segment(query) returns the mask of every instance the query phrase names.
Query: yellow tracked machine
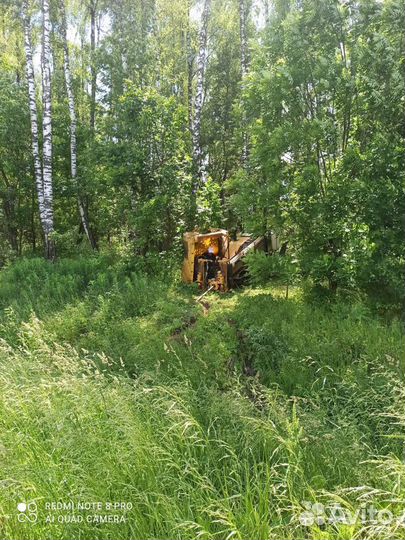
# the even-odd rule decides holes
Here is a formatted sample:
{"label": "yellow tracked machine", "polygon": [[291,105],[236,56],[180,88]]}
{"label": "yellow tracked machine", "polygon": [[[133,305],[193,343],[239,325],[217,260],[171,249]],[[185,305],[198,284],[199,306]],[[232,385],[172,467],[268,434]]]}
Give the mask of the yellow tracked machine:
{"label": "yellow tracked machine", "polygon": [[[183,262],[182,273],[183,281],[187,283],[198,282],[200,288],[221,291],[227,291],[242,284],[246,277],[247,271],[243,258],[250,251],[262,250],[266,247],[264,237],[253,238],[252,235],[244,234],[238,235],[235,240],[231,239],[227,230],[219,229],[203,234],[195,231],[185,233],[183,238],[185,254]],[[272,234],[270,248],[274,250],[278,249],[278,239]]]}

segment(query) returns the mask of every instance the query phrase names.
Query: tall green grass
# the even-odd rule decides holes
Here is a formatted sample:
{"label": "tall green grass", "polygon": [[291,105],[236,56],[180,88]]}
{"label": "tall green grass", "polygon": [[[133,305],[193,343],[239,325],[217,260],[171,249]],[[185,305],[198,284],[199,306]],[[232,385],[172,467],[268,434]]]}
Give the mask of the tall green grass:
{"label": "tall green grass", "polygon": [[[287,301],[274,289],[249,289],[223,296],[210,296],[206,314],[193,300],[194,289],[128,270],[118,261],[97,256],[93,259],[65,260],[53,265],[37,260],[20,261],[0,273],[1,336],[0,351],[0,456],[1,470],[0,511],[0,537],[7,539],[160,539],[377,538],[404,538],[404,528],[395,523],[319,524],[303,525],[299,519],[307,504],[339,502],[347,509],[356,509],[367,500],[400,516],[405,502],[403,453],[404,437],[403,332],[398,322],[383,323],[362,304],[328,306],[305,305],[297,288]],[[83,523],[58,523],[58,515],[71,512],[54,511],[55,522],[46,523],[46,502],[111,501],[132,502],[133,508],[123,513],[126,522],[101,524]],[[19,501],[35,501],[39,510],[36,524],[19,523],[16,507]]]}

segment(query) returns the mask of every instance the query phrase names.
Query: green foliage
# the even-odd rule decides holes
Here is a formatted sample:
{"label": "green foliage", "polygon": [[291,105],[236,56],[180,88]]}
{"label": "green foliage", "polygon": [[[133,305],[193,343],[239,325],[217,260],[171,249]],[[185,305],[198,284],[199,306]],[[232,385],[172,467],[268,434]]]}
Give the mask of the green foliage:
{"label": "green foliage", "polygon": [[6,244],[2,250],[3,258],[8,251],[21,254],[23,248],[21,240],[22,229],[27,231],[26,238],[28,242],[32,241],[32,237],[35,233],[30,222],[32,207],[32,196],[33,188],[30,176],[30,156],[29,123],[26,93],[26,89],[16,83],[10,73],[0,69],[0,93],[2,97],[0,104],[0,232],[1,238],[0,242]]}
{"label": "green foliage", "polygon": [[[405,14],[402,1],[274,0],[268,22],[255,16],[256,2],[212,1],[201,125],[201,146],[208,179],[195,194],[191,139],[200,2],[136,0],[90,2],[101,28],[93,52],[88,45],[89,3],[67,2],[68,20],[76,38],[69,45],[78,121],[78,175],[80,194],[102,251],[89,254],[77,213],[77,188],[70,180],[69,122],[57,6],[52,4],[53,44],[52,102],[56,241],[60,258],[53,264],[34,257],[42,243],[33,175],[22,28],[15,1],[7,0],[0,6],[0,457],[2,468],[0,538],[40,540],[46,538],[193,539],[213,540],[291,538],[394,538],[403,533],[395,523],[303,525],[299,522],[304,500],[313,503],[337,501],[351,509],[370,499],[377,508],[403,514],[405,471],[403,462],[404,332],[396,317],[405,300],[404,202],[404,84],[403,33]],[[246,259],[253,288],[205,298],[204,310],[195,300],[196,289],[179,284],[181,233],[197,225],[203,230],[216,226],[289,240],[287,255],[252,253]],[[44,523],[45,501],[73,501],[129,501],[134,504],[122,524]],[[239,5],[246,4],[249,74],[241,81]],[[15,509],[19,500],[37,501],[40,518],[34,527],[18,522]],[[41,32],[37,1],[31,3],[33,46],[39,49]],[[245,140],[249,149],[247,163],[240,163]],[[41,121],[41,91],[38,83],[38,114]]]}
{"label": "green foliage", "polygon": [[[340,303],[328,308],[303,303],[295,286],[287,301],[281,288],[246,289],[242,292],[209,297],[210,308],[205,316],[193,299],[193,290],[168,280],[133,272],[113,254],[51,263],[38,259],[20,260],[0,272],[1,337],[0,418],[2,429],[2,464],[4,477],[14,479],[1,490],[0,504],[10,518],[0,523],[2,538],[68,538],[81,536],[107,538],[192,538],[199,534],[209,539],[230,537],[267,539],[275,531],[284,538],[317,536],[318,526],[303,527],[299,521],[303,501],[324,502],[339,500],[347,507],[359,507],[363,493],[369,493],[376,507],[399,511],[402,498],[398,485],[404,477],[398,411],[403,400],[403,331],[399,322],[383,323],[362,302]],[[121,524],[64,523],[44,523],[45,501],[109,500],[132,501],[133,507]],[[18,522],[15,516],[16,501],[36,500],[39,511],[35,528]],[[351,527],[352,534],[374,539],[374,529],[359,522]],[[330,539],[341,538],[346,526],[339,523],[324,530]],[[379,534],[390,537],[393,525],[380,525]],[[263,264],[263,256],[258,254],[250,265]]]}
{"label": "green foliage", "polygon": [[[208,31],[209,51],[205,73],[200,142],[208,181],[195,193],[192,160],[192,133],[199,37],[199,5],[180,1],[124,0],[95,3],[95,19],[110,21],[96,41],[94,52],[77,44],[86,43],[89,11],[84,5],[67,3],[68,18],[79,39],[69,44],[78,122],[78,179],[80,195],[97,243],[130,255],[152,257],[180,251],[182,232],[198,227],[203,230],[216,227],[268,236],[273,232],[285,240],[302,276],[311,280],[318,291],[327,286],[333,296],[340,289],[347,292],[361,291],[371,295],[382,311],[398,313],[405,300],[404,199],[404,65],[402,56],[404,12],[401,0],[341,3],[334,0],[276,1],[267,21],[254,17],[254,4],[245,1],[249,70],[241,81],[240,3],[233,0],[213,1]],[[34,187],[21,20],[12,1],[1,6],[0,39],[0,239],[3,261],[17,254],[38,252],[42,242]],[[52,87],[55,218],[60,257],[86,250],[77,207],[77,188],[70,179],[69,115],[63,71],[63,51],[58,29],[60,13],[53,8],[55,31],[53,43],[54,68]],[[32,4],[33,47],[39,45],[40,19],[36,2]],[[241,163],[242,151],[248,141],[248,161]],[[42,107],[38,98],[39,121]]]}
{"label": "green foliage", "polygon": [[[319,285],[326,284],[330,289],[359,287],[378,296],[381,302],[397,310],[404,298],[404,254],[403,245],[404,223],[400,217],[404,212],[403,182],[404,142],[403,124],[404,108],[403,63],[398,55],[403,13],[399,16],[399,2],[366,2],[347,7],[337,3],[308,1],[303,3],[277,4],[266,33],[266,45],[257,56],[249,78],[246,96],[251,118],[252,166],[248,175],[238,175],[230,187],[233,192],[231,203],[253,230],[262,233],[270,228],[283,234],[300,265],[301,272]],[[375,55],[382,61],[372,62]]]}
{"label": "green foliage", "polygon": [[[168,250],[175,239],[179,240],[179,233],[184,230],[184,218],[189,200],[190,181],[189,174],[189,162],[183,130],[184,110],[174,97],[166,98],[151,88],[137,89],[133,83],[127,81],[125,91],[120,98],[114,123],[115,138],[103,150],[106,168],[115,163],[112,180],[117,189],[123,196],[116,209],[122,216],[116,218],[120,224],[124,215],[138,249],[142,252]],[[108,121],[104,127],[108,133],[113,128]]]}
{"label": "green foliage", "polygon": [[239,226],[243,223],[246,229],[257,235],[268,235],[278,227],[277,213],[278,191],[272,183],[262,178],[259,182],[255,175],[244,170],[238,170],[233,177],[229,179],[226,185],[228,196],[227,204],[236,222]]}
{"label": "green foliage", "polygon": [[258,252],[249,253],[246,257],[246,263],[248,267],[249,276],[251,284],[255,286],[262,286],[271,283],[271,282],[287,284],[293,284],[297,278],[297,268],[296,261],[288,255],[279,255],[278,253],[268,254],[260,251]]}
{"label": "green foliage", "polygon": [[208,179],[197,193],[197,225],[201,231],[209,230],[211,228],[220,227],[222,219],[221,189],[220,185],[212,181],[212,179]]}

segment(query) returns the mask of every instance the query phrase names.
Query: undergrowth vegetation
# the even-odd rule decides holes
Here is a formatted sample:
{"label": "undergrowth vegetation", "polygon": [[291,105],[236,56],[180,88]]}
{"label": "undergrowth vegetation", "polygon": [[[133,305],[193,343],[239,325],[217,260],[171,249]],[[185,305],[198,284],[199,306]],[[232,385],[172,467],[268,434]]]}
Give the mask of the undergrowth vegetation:
{"label": "undergrowth vegetation", "polygon": [[[399,320],[381,321],[363,302],[336,302],[326,306],[307,302],[300,288],[292,287],[286,300],[284,285],[245,289],[225,295],[210,295],[203,307],[195,302],[196,289],[182,285],[175,276],[153,276],[123,263],[121,259],[105,255],[50,263],[37,259],[21,260],[0,272],[0,404],[1,514],[7,517],[0,523],[0,537],[29,540],[84,538],[159,539],[380,538],[404,538],[404,528],[396,519],[385,523],[304,523],[300,517],[313,505],[338,503],[351,512],[367,502],[400,518],[405,504],[405,467],[403,463],[404,337]],[[59,523],[58,518],[67,511],[54,510],[54,522],[47,522],[46,502],[111,501],[132,502],[133,508],[117,513],[126,520],[118,524],[91,522],[93,512],[81,513],[84,522]],[[35,525],[18,522],[16,508],[18,501],[36,501],[39,517]]]}

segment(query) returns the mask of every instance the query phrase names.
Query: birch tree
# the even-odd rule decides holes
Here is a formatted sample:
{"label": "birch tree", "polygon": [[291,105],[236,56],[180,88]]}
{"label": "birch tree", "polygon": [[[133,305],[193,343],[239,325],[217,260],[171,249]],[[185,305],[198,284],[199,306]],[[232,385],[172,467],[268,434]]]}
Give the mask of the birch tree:
{"label": "birch tree", "polygon": [[45,238],[45,243],[46,257],[52,260],[55,256],[55,246],[51,235],[54,231],[53,210],[52,158],[52,117],[51,94],[51,50],[50,39],[51,27],[49,9],[49,0],[42,0],[43,33],[42,38],[42,78],[43,122],[43,221],[43,226]]}
{"label": "birch tree", "polygon": [[205,0],[202,15],[201,25],[199,37],[199,51],[197,61],[197,71],[196,92],[194,104],[194,113],[192,131],[193,153],[193,159],[197,175],[197,187],[201,184],[205,175],[205,167],[203,163],[201,140],[201,120],[204,95],[204,89],[205,73],[207,58],[207,48],[208,26],[211,8],[211,0]]}
{"label": "birch tree", "polygon": [[[248,73],[249,59],[247,32],[247,9],[246,0],[239,0],[239,17],[240,23],[241,65],[242,88],[243,90],[244,81]],[[246,115],[244,112],[243,117],[242,136],[243,144],[241,160],[243,165],[246,165],[248,157],[248,138],[246,130]]]}
{"label": "birch tree", "polygon": [[193,133],[193,77],[194,55],[192,50],[191,39],[191,31],[190,18],[191,4],[190,0],[188,0],[187,5],[187,16],[186,39],[186,45],[187,67],[187,102],[188,118],[188,122],[190,133]]}
{"label": "birch tree", "polygon": [[45,201],[45,191],[44,187],[42,166],[40,154],[39,141],[39,131],[34,70],[31,39],[31,25],[28,0],[23,0],[22,7],[22,15],[24,30],[24,44],[26,59],[26,72],[28,88],[31,134],[32,153],[34,165],[35,182],[38,200],[40,222],[45,236],[45,242],[46,254],[48,254],[48,225],[47,220],[48,216],[47,207]]}
{"label": "birch tree", "polygon": [[94,136],[95,128],[96,100],[97,74],[95,62],[96,40],[96,24],[97,0],[91,0],[89,5],[90,21],[90,63],[91,85],[90,117],[90,127]]}
{"label": "birch tree", "polygon": [[71,163],[71,178],[77,192],[78,209],[83,229],[87,237],[92,248],[97,250],[97,245],[91,230],[86,209],[81,196],[80,186],[78,181],[77,166],[77,119],[73,86],[72,75],[70,65],[70,58],[67,37],[67,33],[66,14],[64,0],[60,0],[61,27],[61,32],[64,56],[64,70],[66,89],[67,94],[70,120],[70,141]]}

